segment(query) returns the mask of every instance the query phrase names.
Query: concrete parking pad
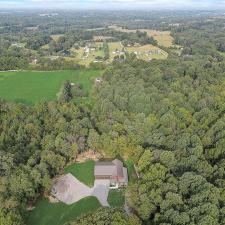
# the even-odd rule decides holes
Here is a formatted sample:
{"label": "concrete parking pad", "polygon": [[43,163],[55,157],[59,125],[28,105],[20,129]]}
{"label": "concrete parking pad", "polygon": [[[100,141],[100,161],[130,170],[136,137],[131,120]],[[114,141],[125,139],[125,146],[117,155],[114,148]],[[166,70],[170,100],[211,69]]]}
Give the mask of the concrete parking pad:
{"label": "concrete parking pad", "polygon": [[100,203],[104,206],[109,206],[108,202],[107,201],[109,191],[110,181],[108,180],[95,180],[94,187],[93,187],[91,195],[97,197]]}
{"label": "concrete parking pad", "polygon": [[107,201],[110,183],[110,181],[108,180],[95,180],[95,182],[93,188],[91,188],[81,182],[71,174],[69,173],[59,179],[53,187],[52,190],[52,194],[59,200],[63,202],[68,205],[77,202],[83,198],[90,196],[95,196],[103,206],[109,206],[108,202]]}
{"label": "concrete parking pad", "polygon": [[59,200],[67,204],[71,204],[80,200],[83,198],[84,198],[91,195],[92,189],[82,183],[71,174],[69,173],[64,176],[59,180],[58,181],[53,188],[56,190],[56,194],[53,195]]}

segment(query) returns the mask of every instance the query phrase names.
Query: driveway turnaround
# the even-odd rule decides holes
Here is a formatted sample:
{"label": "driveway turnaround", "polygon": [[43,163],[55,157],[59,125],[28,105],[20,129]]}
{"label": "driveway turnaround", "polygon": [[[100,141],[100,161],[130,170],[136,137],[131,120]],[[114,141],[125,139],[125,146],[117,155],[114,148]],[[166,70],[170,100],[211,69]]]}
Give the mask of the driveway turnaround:
{"label": "driveway turnaround", "polygon": [[95,180],[93,188],[91,188],[81,182],[71,174],[69,173],[59,179],[53,187],[52,189],[52,193],[57,199],[66,204],[72,204],[76,202],[77,202],[83,198],[90,196],[93,196],[97,198],[102,205],[103,206],[109,206],[108,202],[107,201],[110,183],[110,181],[108,180]]}
{"label": "driveway turnaround", "polygon": [[92,191],[91,195],[97,197],[99,201],[102,205],[103,206],[109,206],[108,202],[107,201],[109,191],[110,181],[108,180],[95,180],[94,185],[93,189],[92,187]]}

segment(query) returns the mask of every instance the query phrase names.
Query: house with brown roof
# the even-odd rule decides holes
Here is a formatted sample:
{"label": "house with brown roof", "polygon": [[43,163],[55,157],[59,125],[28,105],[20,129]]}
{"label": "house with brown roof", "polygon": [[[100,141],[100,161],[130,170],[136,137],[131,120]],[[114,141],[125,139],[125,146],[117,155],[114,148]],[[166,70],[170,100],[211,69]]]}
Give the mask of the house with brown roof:
{"label": "house with brown roof", "polygon": [[106,179],[110,180],[110,185],[116,187],[124,187],[128,185],[128,177],[127,168],[123,167],[123,163],[120,160],[116,159],[115,160],[106,162],[97,162],[95,163],[94,172],[95,179]]}

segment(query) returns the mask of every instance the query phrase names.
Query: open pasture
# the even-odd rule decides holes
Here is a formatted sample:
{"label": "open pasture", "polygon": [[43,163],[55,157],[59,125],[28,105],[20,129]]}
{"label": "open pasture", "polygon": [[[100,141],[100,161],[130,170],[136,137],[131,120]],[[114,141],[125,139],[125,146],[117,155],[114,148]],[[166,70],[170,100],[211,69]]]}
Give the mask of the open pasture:
{"label": "open pasture", "polygon": [[159,48],[155,46],[148,44],[150,45],[146,45],[137,47],[126,47],[126,51],[130,53],[133,53],[137,55],[137,58],[142,59],[148,61],[152,60],[153,59],[166,59],[168,55],[166,52]]}
{"label": "open pasture", "polygon": [[46,100],[49,101],[57,99],[57,93],[59,92],[62,85],[66,80],[68,80],[74,83],[78,83],[82,85],[84,89],[88,94],[92,86],[92,78],[97,77],[101,75],[101,71],[91,70],[75,70],[71,71],[65,71],[37,72],[29,71],[7,72],[0,72],[0,98],[2,98],[10,101],[14,101],[27,104],[34,104],[42,100]]}
{"label": "open pasture", "polygon": [[[157,40],[159,45],[166,47],[172,47],[173,45],[173,38],[170,33],[170,31],[162,31],[147,29],[140,29],[140,31],[145,32],[147,32],[148,36],[152,37],[156,40]],[[130,33],[128,32],[133,32],[133,33],[137,31],[138,30],[132,30],[123,28],[119,26],[113,25],[114,26],[109,26],[109,28],[114,29],[121,32],[125,32]]]}

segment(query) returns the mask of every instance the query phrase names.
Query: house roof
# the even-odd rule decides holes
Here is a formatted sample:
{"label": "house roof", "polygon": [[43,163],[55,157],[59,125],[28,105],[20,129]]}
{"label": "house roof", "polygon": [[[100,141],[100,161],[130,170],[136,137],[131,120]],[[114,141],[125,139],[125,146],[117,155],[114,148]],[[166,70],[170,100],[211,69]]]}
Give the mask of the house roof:
{"label": "house roof", "polygon": [[97,162],[95,165],[94,171],[94,175],[97,176],[111,176],[111,175],[116,173],[116,169],[115,165],[111,162]]}
{"label": "house roof", "polygon": [[122,182],[127,182],[128,178],[127,174],[127,170],[124,166],[123,168],[123,164],[120,160],[116,159],[111,162],[96,162],[94,170],[94,175],[97,176],[111,176],[111,179],[117,179]]}
{"label": "house roof", "polygon": [[111,162],[116,166],[117,171],[116,176],[123,177],[123,164],[120,160],[116,159]]}
{"label": "house roof", "polygon": [[118,181],[126,183],[128,182],[128,177],[127,168],[123,167],[123,177],[118,179],[120,180]]}

